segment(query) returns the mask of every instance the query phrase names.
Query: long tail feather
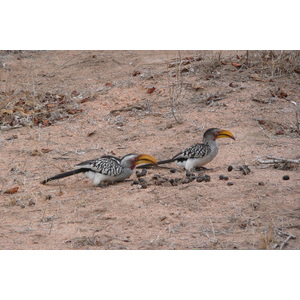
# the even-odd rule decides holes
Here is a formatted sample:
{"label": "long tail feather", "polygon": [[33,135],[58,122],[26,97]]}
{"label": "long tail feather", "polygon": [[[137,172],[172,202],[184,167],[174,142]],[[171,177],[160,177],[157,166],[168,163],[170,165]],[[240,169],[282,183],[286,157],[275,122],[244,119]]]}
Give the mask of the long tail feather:
{"label": "long tail feather", "polygon": [[63,173],[57,175],[46,179],[46,180],[41,181],[41,184],[45,184],[50,181],[59,179],[70,176],[76,174],[88,171],[88,169],[82,168],[81,169],[77,169]]}

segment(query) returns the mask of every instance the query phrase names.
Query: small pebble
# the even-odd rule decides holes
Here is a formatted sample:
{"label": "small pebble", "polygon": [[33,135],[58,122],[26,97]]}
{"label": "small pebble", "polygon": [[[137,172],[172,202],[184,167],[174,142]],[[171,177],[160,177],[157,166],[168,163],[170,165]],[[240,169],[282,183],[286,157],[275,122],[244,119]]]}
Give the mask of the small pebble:
{"label": "small pebble", "polygon": [[137,180],[133,180],[133,183],[132,181],[131,185],[135,185],[139,184],[139,181]]}
{"label": "small pebble", "polygon": [[194,174],[188,171],[186,173],[186,177],[190,177],[190,176],[194,175]]}
{"label": "small pebble", "polygon": [[262,182],[262,181],[257,184],[260,186],[264,186],[265,185],[264,182]]}
{"label": "small pebble", "polygon": [[147,181],[145,179],[141,178],[139,178],[138,181],[140,183],[147,183]]}
{"label": "small pebble", "polygon": [[191,182],[191,181],[188,177],[187,179],[183,179],[181,182],[182,184],[186,184]]}
{"label": "small pebble", "polygon": [[229,177],[228,176],[220,175],[219,178],[221,180],[225,180],[225,181],[229,180]]}
{"label": "small pebble", "polygon": [[231,186],[235,183],[231,182],[228,182],[227,185],[229,186]]}
{"label": "small pebble", "polygon": [[201,175],[197,177],[196,180],[198,182],[204,182],[202,181],[208,182],[212,179],[211,178],[209,175]]}
{"label": "small pebble", "polygon": [[28,205],[30,206],[34,206],[35,205],[35,201],[31,199],[32,200],[30,200]]}
{"label": "small pebble", "polygon": [[230,172],[233,170],[233,166],[229,165],[227,169],[229,173]]}
{"label": "small pebble", "polygon": [[136,171],[136,175],[139,179],[139,177],[143,177],[143,176],[147,175],[147,170],[145,169],[140,170],[142,171]]}
{"label": "small pebble", "polygon": [[285,180],[289,180],[291,178],[287,175],[285,175],[285,177],[284,175],[282,179]]}
{"label": "small pebble", "polygon": [[250,169],[247,165],[242,165],[244,166],[240,166],[239,168],[240,172],[241,170],[244,176],[245,175],[249,174],[251,170]]}
{"label": "small pebble", "polygon": [[212,178],[208,175],[204,175],[205,177],[205,182],[209,182],[211,179]]}
{"label": "small pebble", "polygon": [[142,182],[141,184],[140,182],[140,186],[142,189],[146,189],[148,186],[146,182]]}
{"label": "small pebble", "polygon": [[171,174],[172,173],[175,173],[176,171],[176,169],[172,169],[174,168],[170,169]]}
{"label": "small pebble", "polygon": [[52,195],[48,195],[44,198],[47,200],[51,200],[52,199]]}
{"label": "small pebble", "polygon": [[196,176],[193,174],[188,178],[192,181],[196,179]]}

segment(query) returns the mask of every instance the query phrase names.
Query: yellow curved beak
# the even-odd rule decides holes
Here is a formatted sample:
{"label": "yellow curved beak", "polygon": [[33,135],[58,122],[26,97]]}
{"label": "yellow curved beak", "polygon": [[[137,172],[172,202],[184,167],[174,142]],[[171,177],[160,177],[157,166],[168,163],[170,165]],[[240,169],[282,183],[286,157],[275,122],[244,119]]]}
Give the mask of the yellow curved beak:
{"label": "yellow curved beak", "polygon": [[153,157],[149,155],[145,154],[140,154],[138,157],[136,163],[135,161],[135,165],[144,164],[144,163],[157,164],[157,160]]}
{"label": "yellow curved beak", "polygon": [[221,130],[218,135],[217,138],[230,138],[234,140],[235,140],[235,137],[234,136],[230,131],[226,130]]}

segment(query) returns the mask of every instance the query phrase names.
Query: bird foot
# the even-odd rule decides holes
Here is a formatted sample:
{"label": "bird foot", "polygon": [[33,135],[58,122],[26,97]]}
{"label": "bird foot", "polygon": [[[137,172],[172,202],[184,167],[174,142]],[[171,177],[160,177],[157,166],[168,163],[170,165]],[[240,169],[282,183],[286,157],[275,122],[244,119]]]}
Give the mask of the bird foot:
{"label": "bird foot", "polygon": [[101,184],[101,183],[96,186],[103,188],[107,188],[108,186],[109,185]]}
{"label": "bird foot", "polygon": [[197,167],[196,169],[195,167],[193,171],[197,172],[201,172],[210,170],[214,170],[213,169],[204,167]]}

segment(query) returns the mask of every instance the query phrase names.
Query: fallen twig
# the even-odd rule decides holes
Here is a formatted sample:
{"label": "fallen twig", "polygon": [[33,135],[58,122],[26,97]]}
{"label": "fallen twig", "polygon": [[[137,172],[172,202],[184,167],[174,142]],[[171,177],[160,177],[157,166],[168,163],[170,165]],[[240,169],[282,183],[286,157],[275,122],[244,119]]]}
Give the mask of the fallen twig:
{"label": "fallen twig", "polygon": [[282,163],[293,163],[300,164],[300,159],[290,159],[280,158],[269,156],[267,156],[267,160],[258,159],[258,162],[264,164]]}
{"label": "fallen twig", "polygon": [[280,249],[284,249],[283,248],[291,238],[295,239],[295,237],[291,235],[289,235],[284,242],[282,242],[279,249],[282,250]]}
{"label": "fallen twig", "polygon": [[293,235],[287,232],[284,232],[278,229],[275,229],[276,233],[281,236],[287,236],[287,237],[281,244],[279,248],[280,250],[283,249],[284,246],[288,244],[286,243],[291,239],[295,239],[297,238]]}

